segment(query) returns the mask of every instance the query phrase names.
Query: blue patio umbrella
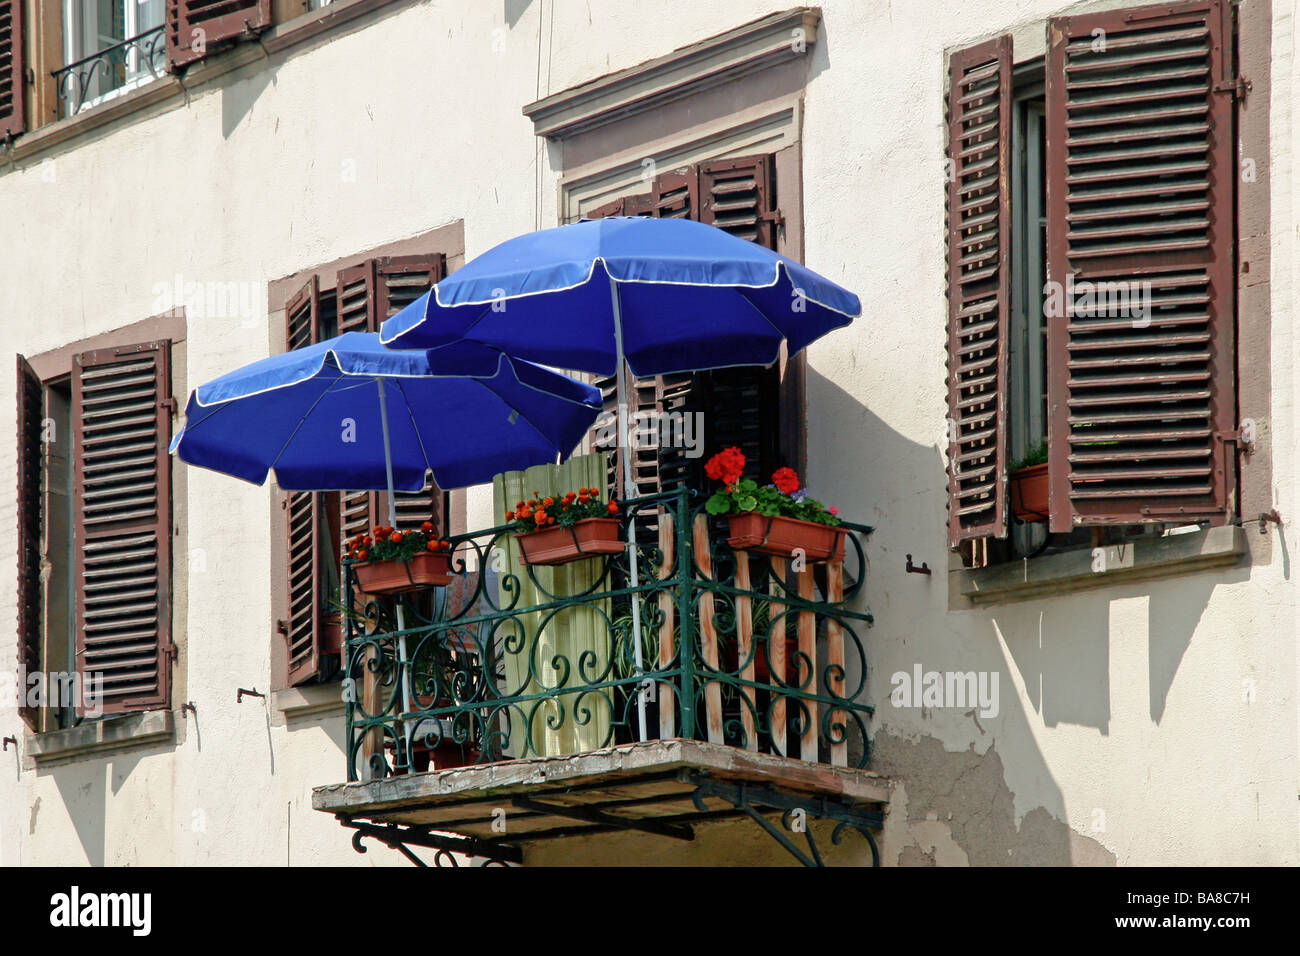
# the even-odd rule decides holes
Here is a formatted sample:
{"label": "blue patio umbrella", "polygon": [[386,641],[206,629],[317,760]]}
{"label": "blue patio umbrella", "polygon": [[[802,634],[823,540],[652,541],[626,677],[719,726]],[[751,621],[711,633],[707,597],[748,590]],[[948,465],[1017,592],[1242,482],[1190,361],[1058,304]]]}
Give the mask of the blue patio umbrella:
{"label": "blue patio umbrella", "polygon": [[[387,350],[375,333],[348,332],[324,342],[257,361],[196,388],[187,403],[185,425],[174,438],[169,449],[185,462],[263,485],[272,469],[281,488],[294,491],[388,490],[388,523],[396,525],[393,491],[422,491],[430,470],[438,486],[447,489],[489,481],[496,473],[564,460],[591,427],[602,405],[599,389],[470,341],[431,353]],[[410,711],[409,676],[403,683],[404,705]],[[397,608],[399,632],[406,630],[401,604]],[[406,662],[405,635],[399,641],[400,661]]]}
{"label": "blue patio umbrella", "polygon": [[602,399],[596,388],[469,341],[434,353],[387,350],[374,333],[349,332],[324,342],[260,360],[196,388],[187,403],[185,425],[171,442],[171,450],[186,462],[262,485],[272,469],[281,488],[296,491],[363,490],[420,491],[430,470],[438,487],[449,489],[489,481],[496,473],[561,460],[577,445],[599,414]]}
{"label": "blue patio umbrella", "polygon": [[[778,359],[783,342],[791,355],[860,314],[859,297],[795,261],[709,225],[689,220],[610,216],[515,237],[478,256],[381,326],[381,342],[395,348],[436,348],[471,340],[535,362],[605,375],[618,372],[620,448],[628,446],[623,362],[636,377],[744,365],[768,365]],[[639,605],[632,601],[636,668],[642,667]],[[627,455],[621,455],[625,496],[635,494]],[[631,586],[638,586],[637,560],[630,533],[628,544]],[[638,695],[641,736],[645,736],[644,695]]]}

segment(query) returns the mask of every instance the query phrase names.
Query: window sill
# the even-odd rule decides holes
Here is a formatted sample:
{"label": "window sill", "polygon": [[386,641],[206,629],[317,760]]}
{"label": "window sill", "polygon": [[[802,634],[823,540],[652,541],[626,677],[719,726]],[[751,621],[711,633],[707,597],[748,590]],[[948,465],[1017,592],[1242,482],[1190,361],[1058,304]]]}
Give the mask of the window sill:
{"label": "window sill", "polygon": [[91,722],[69,729],[27,735],[23,752],[39,767],[120,750],[173,741],[175,737],[175,719],[171,710],[158,710],[119,716]]}
{"label": "window sill", "polygon": [[0,149],[0,167],[14,168],[15,162],[39,158],[54,151],[59,146],[161,104],[167,107],[184,104],[201,87],[240,68],[309,42],[385,7],[409,4],[413,0],[336,0],[329,4],[272,27],[261,35],[260,43],[242,43],[192,64],[184,73],[184,83],[176,75],[165,75],[71,115],[22,133],[8,150]]}
{"label": "window sill", "polygon": [[1156,538],[1137,539],[1132,543],[1105,547],[1100,564],[1105,570],[1093,570],[1099,556],[1088,548],[1030,559],[1023,559],[980,569],[957,568],[948,572],[955,591],[967,606],[979,606],[1014,601],[1208,569],[1235,565],[1247,554],[1246,535],[1243,527],[1223,526],[1205,530]]}
{"label": "window sill", "polygon": [[273,714],[272,723],[277,726],[309,720],[344,716],[345,706],[341,681],[332,681],[325,684],[302,686],[273,692],[272,697]]}

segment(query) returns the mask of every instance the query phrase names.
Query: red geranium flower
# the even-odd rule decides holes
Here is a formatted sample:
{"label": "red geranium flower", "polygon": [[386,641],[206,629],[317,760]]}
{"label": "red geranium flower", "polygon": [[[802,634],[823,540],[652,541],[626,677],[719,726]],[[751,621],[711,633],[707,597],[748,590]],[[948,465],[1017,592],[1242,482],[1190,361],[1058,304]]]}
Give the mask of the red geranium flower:
{"label": "red geranium flower", "polygon": [[788,467],[783,467],[774,472],[772,476],[773,482],[780,491],[789,496],[799,489],[800,485],[799,478],[796,472],[792,469]]}
{"label": "red geranium flower", "polygon": [[722,481],[727,487],[736,484],[743,475],[746,459],[742,451],[737,447],[732,447],[723,450],[712,457],[706,465],[705,470],[709,478]]}

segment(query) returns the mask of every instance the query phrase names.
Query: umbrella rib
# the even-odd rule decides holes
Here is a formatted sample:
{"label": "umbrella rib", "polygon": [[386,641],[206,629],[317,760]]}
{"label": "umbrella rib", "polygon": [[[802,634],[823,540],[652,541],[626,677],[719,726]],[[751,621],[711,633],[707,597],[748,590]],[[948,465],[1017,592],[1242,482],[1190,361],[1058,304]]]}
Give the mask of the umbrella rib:
{"label": "umbrella rib", "polygon": [[[268,471],[273,469],[303,426],[307,419],[324,398],[333,391],[335,385],[344,379],[340,376],[332,381],[327,388],[323,390],[310,407],[300,418],[297,424],[273,459],[268,467]],[[278,472],[277,474],[277,484],[279,484]]]}
{"label": "umbrella rib", "polygon": [[428,471],[432,472],[433,470],[423,438],[413,412],[409,398],[406,396],[400,380],[393,380],[394,386],[401,396],[420,447],[420,451]]}

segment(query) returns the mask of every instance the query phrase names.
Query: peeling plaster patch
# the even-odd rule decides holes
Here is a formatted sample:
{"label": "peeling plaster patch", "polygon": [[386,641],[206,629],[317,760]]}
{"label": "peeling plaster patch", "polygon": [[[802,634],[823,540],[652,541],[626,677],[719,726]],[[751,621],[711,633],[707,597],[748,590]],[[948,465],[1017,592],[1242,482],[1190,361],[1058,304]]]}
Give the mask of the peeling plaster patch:
{"label": "peeling plaster patch", "polygon": [[908,866],[933,867],[937,865],[933,851],[927,854],[914,845],[905,846],[898,858],[897,865],[901,867]]}
{"label": "peeling plaster patch", "polygon": [[[1002,762],[993,745],[983,755],[972,750],[949,753],[935,737],[923,737],[913,741],[880,731],[873,737],[871,769],[897,780],[906,790],[905,842],[897,856],[898,865],[927,865],[923,860],[950,856],[943,844],[964,854],[970,865],[1116,865],[1116,856],[1095,840],[1078,833],[1041,806],[1026,814],[1018,828],[1015,822],[1014,796],[1007,786]],[[894,800],[890,813],[901,812],[900,801]]]}
{"label": "peeling plaster patch", "polygon": [[37,796],[32,804],[29,822],[29,835],[34,835],[36,830],[37,818],[41,802],[41,798]]}

